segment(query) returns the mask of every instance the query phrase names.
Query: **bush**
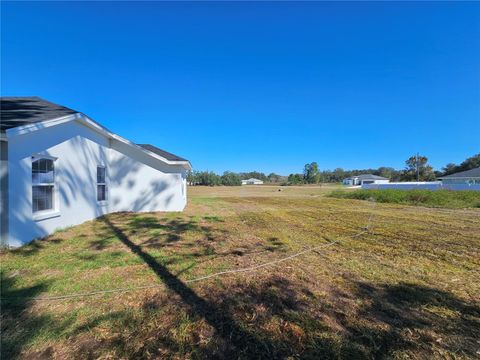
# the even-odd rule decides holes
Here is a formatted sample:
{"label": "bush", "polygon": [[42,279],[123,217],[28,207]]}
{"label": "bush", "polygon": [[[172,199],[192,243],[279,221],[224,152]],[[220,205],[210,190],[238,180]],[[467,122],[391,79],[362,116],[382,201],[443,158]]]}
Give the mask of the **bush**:
{"label": "bush", "polygon": [[337,190],[328,195],[330,197],[339,198],[364,200],[373,199],[378,202],[385,203],[392,203],[414,205],[418,205],[430,207],[459,208],[480,207],[480,192],[476,191],[462,191],[440,190],[435,191],[427,190],[404,190],[394,189],[372,190],[362,190],[349,191]]}

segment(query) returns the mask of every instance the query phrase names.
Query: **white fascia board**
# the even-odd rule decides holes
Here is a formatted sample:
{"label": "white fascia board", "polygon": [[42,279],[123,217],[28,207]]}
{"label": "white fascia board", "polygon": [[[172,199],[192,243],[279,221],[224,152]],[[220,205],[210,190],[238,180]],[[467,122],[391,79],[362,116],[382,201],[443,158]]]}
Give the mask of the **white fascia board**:
{"label": "white fascia board", "polygon": [[191,165],[189,161],[175,161],[169,160],[157,154],[145,149],[114,133],[80,112],[73,114],[57,118],[16,127],[6,130],[6,139],[25,134],[49,127],[76,120],[95,131],[107,137],[128,145],[135,148],[164,163],[170,165],[183,166],[187,171],[192,169]]}
{"label": "white fascia board", "polygon": [[188,170],[192,169],[191,165],[189,161],[175,161],[169,160],[140,146],[112,132],[98,123],[91,119],[86,116],[83,116],[77,120],[84,123],[88,126],[108,137],[135,148],[147,154],[152,157],[165,163],[169,165],[176,165],[184,167]]}
{"label": "white fascia board", "polygon": [[24,125],[12,128],[6,130],[6,134],[7,138],[11,138],[15,136],[21,135],[39,130],[64,123],[78,119],[83,115],[79,113],[73,114],[57,118],[43,121]]}

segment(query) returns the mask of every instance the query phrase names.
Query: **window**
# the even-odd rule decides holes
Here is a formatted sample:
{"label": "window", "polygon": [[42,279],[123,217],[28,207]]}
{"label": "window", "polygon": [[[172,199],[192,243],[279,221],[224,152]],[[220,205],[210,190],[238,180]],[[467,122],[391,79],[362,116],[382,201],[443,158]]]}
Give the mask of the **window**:
{"label": "window", "polygon": [[54,168],[54,162],[52,159],[42,158],[34,158],[32,160],[32,209],[34,213],[47,210],[53,210],[54,208],[55,173]]}
{"label": "window", "polygon": [[106,173],[106,168],[103,166],[97,166],[97,201],[106,201],[107,197]]}

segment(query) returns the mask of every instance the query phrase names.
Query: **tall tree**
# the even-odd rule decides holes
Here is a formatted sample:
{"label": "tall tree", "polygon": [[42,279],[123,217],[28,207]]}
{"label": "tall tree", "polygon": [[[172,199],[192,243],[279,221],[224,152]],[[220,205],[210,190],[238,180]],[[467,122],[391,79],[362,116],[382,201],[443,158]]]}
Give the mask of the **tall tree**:
{"label": "tall tree", "polygon": [[406,167],[404,171],[403,179],[406,180],[430,181],[435,179],[435,175],[432,167],[428,163],[428,158],[425,156],[419,154],[412,156],[406,160]]}
{"label": "tall tree", "polygon": [[318,164],[316,162],[312,162],[312,163],[307,164],[304,166],[304,170],[303,174],[305,183],[313,184],[314,183],[318,183],[320,179],[320,173],[318,168]]}

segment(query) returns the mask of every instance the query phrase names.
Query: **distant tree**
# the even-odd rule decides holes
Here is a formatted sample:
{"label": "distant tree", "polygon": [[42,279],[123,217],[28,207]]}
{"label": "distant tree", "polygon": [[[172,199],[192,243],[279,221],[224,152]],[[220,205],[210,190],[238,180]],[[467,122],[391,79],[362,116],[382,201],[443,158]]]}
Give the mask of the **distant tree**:
{"label": "distant tree", "polygon": [[458,166],[458,171],[464,171],[469,170],[480,167],[480,153],[468,158],[464,161]]}
{"label": "distant tree", "polygon": [[459,165],[452,163],[447,164],[446,166],[442,168],[443,172],[442,174],[443,176],[452,174],[458,172],[469,170],[480,167],[480,153],[470,157],[465,160]]}
{"label": "distant tree", "polygon": [[428,157],[421,155],[414,155],[407,159],[405,163],[406,163],[406,167],[403,174],[403,180],[410,181],[415,180],[424,181],[428,181],[435,180],[435,175],[432,167],[428,163]]}
{"label": "distant tree", "polygon": [[332,176],[332,182],[339,182],[350,175],[346,173],[344,169],[340,168],[337,168],[333,171]]}
{"label": "distant tree", "polygon": [[300,174],[290,174],[288,177],[288,181],[287,179],[288,184],[295,185],[299,184],[303,184],[304,183],[304,179],[302,175]]}
{"label": "distant tree", "polygon": [[396,171],[394,168],[388,167],[380,167],[376,172],[375,176],[376,175],[381,176],[386,178],[391,179],[393,178]]}
{"label": "distant tree", "polygon": [[443,172],[443,175],[448,175],[456,172],[458,167],[456,164],[452,163],[449,163],[442,168]]}
{"label": "distant tree", "polygon": [[229,186],[240,186],[241,184],[241,179],[240,175],[233,172],[225,171],[221,177],[221,181],[222,185]]}
{"label": "distant tree", "polygon": [[272,172],[273,173],[270,173],[267,177],[269,182],[273,183],[277,183],[280,182],[280,181],[282,177],[279,175]]}
{"label": "distant tree", "polygon": [[221,185],[221,177],[216,174],[213,172],[204,171],[200,171],[195,173],[195,184],[197,185],[214,186]]}
{"label": "distant tree", "polygon": [[195,185],[195,173],[193,171],[189,170],[187,173],[187,184],[191,185]]}
{"label": "distant tree", "polygon": [[318,168],[318,164],[316,162],[312,162],[312,163],[307,164],[304,166],[303,177],[304,182],[310,184],[318,183],[320,179],[320,173]]}

